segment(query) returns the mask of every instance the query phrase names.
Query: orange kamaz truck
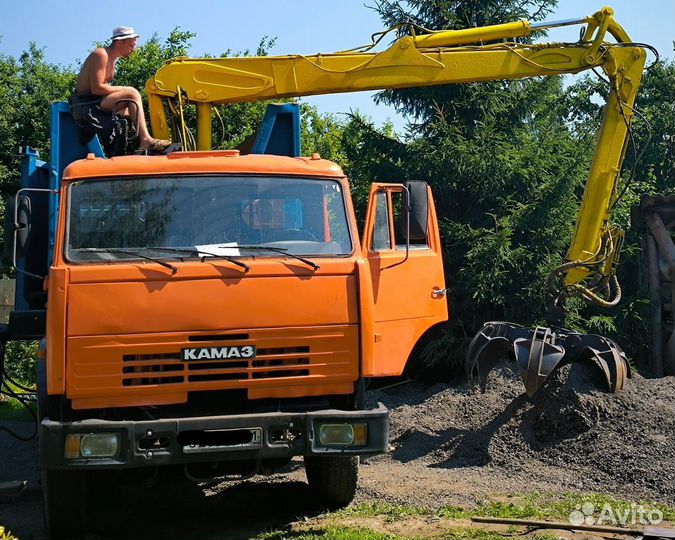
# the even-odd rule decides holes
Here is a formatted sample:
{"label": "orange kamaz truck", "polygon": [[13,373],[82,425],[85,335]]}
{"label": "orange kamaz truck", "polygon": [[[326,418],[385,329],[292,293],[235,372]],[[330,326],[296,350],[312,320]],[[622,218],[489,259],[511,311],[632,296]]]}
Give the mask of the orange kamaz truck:
{"label": "orange kamaz truck", "polygon": [[66,104],[53,104],[52,163],[41,162],[30,148],[23,153],[23,187],[12,201],[11,241],[17,274],[17,304],[4,338],[42,340],[38,362],[39,444],[47,528],[53,536],[80,531],[86,511],[87,487],[99,470],[137,468],[152,474],[166,466],[180,465],[193,480],[271,472],[303,455],[309,484],[325,505],[347,504],[355,494],[359,456],[385,452],[388,447],[388,412],[384,406],[367,407],[363,395],[367,378],[401,374],[412,347],[429,327],[448,318],[438,230],[430,189],[424,183],[374,184],[363,236],[357,229],[348,182],[338,166],[317,156],[241,155],[236,149],[103,158],[96,138],[80,144]]}
{"label": "orange kamaz truck", "polygon": [[[22,188],[10,203],[7,246],[17,271],[16,307],[0,339],[41,339],[37,366],[40,450],[47,529],[54,535],[78,530],[86,507],[88,479],[99,470],[133,468],[154,471],[177,464],[193,480],[272,471],[303,455],[309,484],[326,505],[347,504],[356,489],[358,456],[387,451],[388,419],[385,407],[367,408],[364,391],[367,379],[401,374],[412,349],[431,326],[448,319],[439,234],[430,188],[422,182],[373,183],[362,235],[357,229],[348,182],[340,168],[316,155],[301,157],[298,105],[288,104],[269,108],[248,156],[233,150],[212,151],[213,106],[315,94],[545,76],[601,69],[611,85],[572,243],[564,263],[552,273],[552,282],[564,281],[555,305],[574,295],[610,307],[620,300],[615,272],[623,233],[609,218],[621,192],[617,188],[646,53],[616,22],[609,7],[590,16],[572,20],[538,23],[520,21],[470,29],[431,31],[411,25],[396,25],[397,38],[381,53],[373,50],[387,33],[376,34],[373,44],[339,53],[302,56],[176,59],[163,66],[146,84],[153,136],[180,141],[184,150],[160,156],[134,155],[104,158],[99,136],[81,136],[66,104],[53,105],[51,162],[43,163],[31,149],[23,150]],[[630,371],[620,346],[602,336],[585,336],[554,326],[533,331],[503,322],[491,322],[472,341],[466,371],[482,380],[494,362],[510,351],[516,358],[531,396],[566,355],[597,363],[613,392],[619,390]],[[534,30],[585,24],[578,43],[527,43]],[[103,139],[106,149],[129,149],[128,141]]]}

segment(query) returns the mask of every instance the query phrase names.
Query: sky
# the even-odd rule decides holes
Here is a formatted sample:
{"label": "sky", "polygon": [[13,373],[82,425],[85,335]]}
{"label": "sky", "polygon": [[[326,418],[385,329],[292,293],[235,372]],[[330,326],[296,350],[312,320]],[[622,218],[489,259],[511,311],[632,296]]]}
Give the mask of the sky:
{"label": "sky", "polygon": [[[277,39],[269,54],[309,54],[334,52],[369,43],[371,34],[384,28],[378,15],[370,6],[375,5],[375,0],[294,0],[288,3],[277,0],[203,0],[195,4],[181,0],[164,0],[160,2],[129,0],[96,1],[78,0],[0,0],[0,53],[17,57],[33,41],[45,49],[46,61],[78,67],[96,41],[105,41],[111,34],[112,28],[120,25],[133,26],[141,36],[140,43],[155,33],[162,39],[175,27],[197,33],[189,52],[191,56],[200,56],[206,53],[217,55],[228,49],[236,51],[255,50],[263,35]],[[615,10],[615,17],[634,41],[649,43],[657,48],[662,57],[673,60],[673,42],[675,38],[675,0],[559,0],[557,10],[546,18],[550,21],[584,17],[608,4]],[[322,112],[341,114],[357,109],[370,116],[377,125],[391,119],[397,132],[403,132],[405,121],[393,108],[373,103],[373,91],[303,98]],[[578,26],[550,31],[548,41],[575,41],[578,37]]]}

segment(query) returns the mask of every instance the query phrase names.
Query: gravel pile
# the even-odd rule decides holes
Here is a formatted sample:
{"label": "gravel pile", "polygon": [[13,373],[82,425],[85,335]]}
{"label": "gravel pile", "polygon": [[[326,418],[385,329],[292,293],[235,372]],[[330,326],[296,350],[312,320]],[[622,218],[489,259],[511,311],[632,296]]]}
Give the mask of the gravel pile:
{"label": "gravel pile", "polygon": [[575,477],[582,479],[578,487],[586,491],[597,491],[665,501],[675,501],[675,380],[671,377],[660,379],[645,379],[635,374],[619,394],[611,395],[603,391],[603,382],[595,368],[585,364],[566,365],[556,371],[547,385],[532,399],[525,397],[523,384],[514,368],[507,366],[491,372],[485,394],[472,390],[463,382],[425,386],[414,382],[370,393],[372,401],[381,401],[391,409],[391,436],[393,451],[386,459],[438,468],[456,469],[487,466],[508,471],[526,481],[528,477],[536,479],[543,469],[557,467],[575,472]]}

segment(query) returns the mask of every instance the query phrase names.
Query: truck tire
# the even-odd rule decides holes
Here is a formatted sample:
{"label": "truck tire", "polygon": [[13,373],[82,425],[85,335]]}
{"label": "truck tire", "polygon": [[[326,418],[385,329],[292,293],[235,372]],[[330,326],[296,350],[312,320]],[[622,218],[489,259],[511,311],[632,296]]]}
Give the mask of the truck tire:
{"label": "truck tire", "polygon": [[304,460],[306,476],[311,489],[316,495],[320,503],[329,508],[338,508],[346,506],[352,501],[355,495],[358,479],[358,472],[359,460],[358,456],[305,456]]}
{"label": "truck tire", "polygon": [[85,471],[42,470],[42,490],[45,528],[48,536],[53,538],[76,536],[84,531],[85,507]]}

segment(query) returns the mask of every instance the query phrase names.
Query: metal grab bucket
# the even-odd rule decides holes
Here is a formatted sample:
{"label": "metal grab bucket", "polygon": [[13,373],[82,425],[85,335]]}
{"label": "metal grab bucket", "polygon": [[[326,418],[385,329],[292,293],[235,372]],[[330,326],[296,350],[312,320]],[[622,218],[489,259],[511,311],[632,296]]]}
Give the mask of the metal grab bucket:
{"label": "metal grab bucket", "polygon": [[467,351],[465,363],[465,370],[471,386],[479,386],[484,393],[489,372],[507,358],[515,359],[528,396],[533,397],[548,378],[558,367],[567,363],[589,361],[599,368],[607,384],[607,390],[614,394],[622,389],[626,379],[632,376],[625,352],[612,340],[598,335],[588,335],[556,327],[539,327],[532,329],[508,322],[492,321],[485,324],[472,340]]}

